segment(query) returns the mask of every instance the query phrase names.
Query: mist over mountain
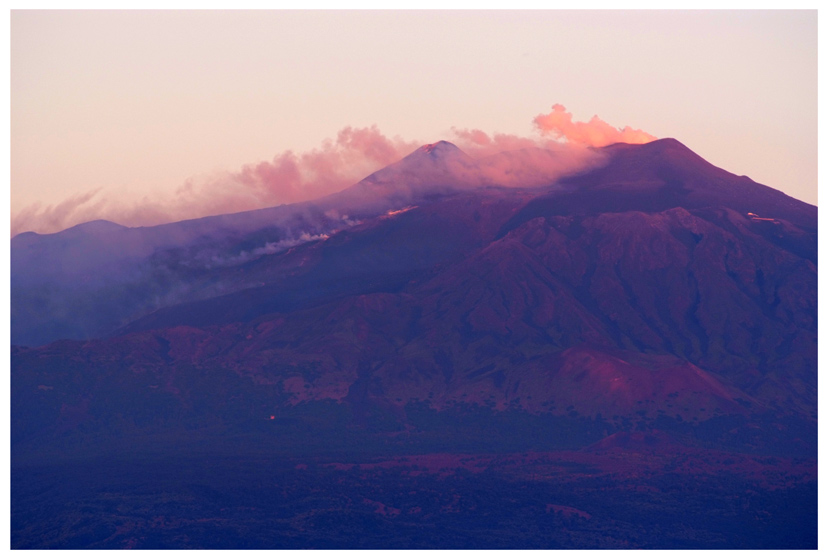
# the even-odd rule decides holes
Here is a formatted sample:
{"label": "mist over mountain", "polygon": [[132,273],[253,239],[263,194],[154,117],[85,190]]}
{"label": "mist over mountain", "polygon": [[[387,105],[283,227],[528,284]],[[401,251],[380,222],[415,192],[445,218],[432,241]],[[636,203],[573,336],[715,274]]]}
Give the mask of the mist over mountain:
{"label": "mist over mountain", "polygon": [[38,345],[62,338],[82,339],[103,336],[154,309],[256,285],[243,279],[240,284],[226,285],[225,270],[309,241],[319,240],[368,219],[410,206],[427,197],[492,186],[525,187],[535,188],[549,185],[565,173],[595,164],[602,156],[581,150],[559,150],[523,149],[474,160],[447,141],[422,148],[343,191],[312,201],[258,210],[182,221],[158,226],[128,228],[101,220],[82,224],[54,234],[21,233],[11,240],[12,344]]}
{"label": "mist over mountain", "polygon": [[[283,485],[328,484],[345,469],[369,469],[385,498],[346,495],[325,506],[291,505],[290,521],[257,540],[238,528],[228,529],[227,547],[324,544],[325,527],[356,548],[390,542],[462,546],[461,532],[436,530],[433,542],[401,535],[406,522],[424,528],[422,512],[439,502],[440,520],[455,506],[420,495],[409,504],[385,479],[439,462],[454,477],[444,491],[478,501],[482,517],[464,505],[452,519],[476,535],[492,522],[503,539],[480,542],[512,549],[523,543],[581,547],[811,547],[815,542],[817,378],[817,208],[714,166],[674,139],[615,145],[567,153],[529,148],[473,159],[448,141],[427,145],[343,191],[309,202],[142,228],[128,228],[101,220],[49,235],[21,234],[12,239],[12,445],[23,504],[42,487],[38,474],[66,461],[145,452],[166,470],[186,456],[243,457],[258,483],[264,470],[246,461],[278,462],[287,474]],[[501,484],[520,497],[518,518],[535,519],[535,505],[554,521],[520,533],[486,505],[502,499],[492,488]],[[204,545],[197,519],[225,518],[212,506],[239,495],[223,488],[214,499],[198,498],[200,517],[170,510],[191,543]],[[684,519],[671,516],[706,477],[717,490]],[[167,545],[181,534],[132,522],[137,543]],[[624,503],[641,500],[664,514],[636,522],[619,513]],[[574,494],[536,505],[526,484],[548,493],[572,484]],[[82,546],[121,546],[120,533],[98,529]],[[362,524],[376,540],[361,541],[336,532]],[[327,514],[360,511],[357,501],[371,510],[326,525]],[[13,528],[18,544],[38,542],[36,537]],[[18,515],[40,527],[33,504]],[[605,508],[598,499],[599,482],[609,488]],[[133,508],[140,491],[123,491]],[[75,541],[54,538],[49,546],[64,547]],[[129,474],[129,484],[144,484],[140,474]],[[795,517],[780,503],[799,504]],[[761,498],[741,508],[750,491]],[[311,462],[319,471],[296,475]],[[679,538],[682,522],[695,528]],[[105,491],[87,480],[91,493]]]}

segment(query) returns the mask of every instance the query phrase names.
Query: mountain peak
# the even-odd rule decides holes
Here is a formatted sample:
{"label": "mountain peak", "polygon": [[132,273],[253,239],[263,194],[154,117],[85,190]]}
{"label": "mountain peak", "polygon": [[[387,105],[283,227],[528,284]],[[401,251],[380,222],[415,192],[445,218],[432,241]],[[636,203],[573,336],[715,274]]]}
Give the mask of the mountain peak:
{"label": "mountain peak", "polygon": [[462,152],[457,146],[447,141],[441,140],[437,142],[421,146],[421,147],[416,151],[434,155],[439,155]]}
{"label": "mountain peak", "polygon": [[660,158],[678,158],[686,160],[704,161],[706,163],[706,161],[681,142],[673,138],[661,138],[642,144],[616,143],[602,148],[612,153],[616,153],[620,152],[633,153]]}
{"label": "mountain peak", "polygon": [[457,146],[447,141],[442,140],[434,143],[426,144],[417,149],[401,160],[404,165],[414,165],[418,167],[426,166],[431,167],[436,166],[441,169],[449,163],[454,164],[459,163],[465,167],[474,167],[473,160]]}

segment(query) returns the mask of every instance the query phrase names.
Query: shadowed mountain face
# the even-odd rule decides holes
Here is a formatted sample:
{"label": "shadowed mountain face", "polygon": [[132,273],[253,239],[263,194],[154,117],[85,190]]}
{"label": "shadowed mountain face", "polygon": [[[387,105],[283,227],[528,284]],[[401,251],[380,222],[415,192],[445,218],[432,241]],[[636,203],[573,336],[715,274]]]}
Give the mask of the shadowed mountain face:
{"label": "shadowed mountain face", "polygon": [[[231,455],[274,444],[292,456],[325,456],[338,453],[507,452],[584,448],[584,453],[673,454],[680,448],[816,460],[817,315],[816,208],[708,164],[674,139],[643,145],[618,144],[595,152],[592,167],[540,188],[509,188],[491,183],[496,162],[525,163],[526,154],[473,161],[450,143],[429,145],[345,191],[313,203],[153,228],[125,228],[107,223],[86,224],[51,236],[20,235],[13,240],[13,321],[24,339],[49,340],[60,328],[35,320],[25,283],[60,277],[58,268],[36,272],[38,259],[62,251],[88,260],[55,293],[86,286],[81,270],[112,270],[94,289],[99,306],[118,309],[107,318],[108,337],[85,341],[60,341],[38,348],[12,348],[12,444],[16,455],[36,462],[61,448],[108,454],[125,438],[139,445],[209,446]],[[179,296],[161,296],[141,277],[137,296],[123,276],[135,270],[167,271],[167,295],[175,285]],[[130,250],[121,254],[105,240],[131,240]],[[131,296],[110,295],[113,284]],[[552,511],[583,511],[553,504]],[[541,165],[526,173],[537,179]]]}

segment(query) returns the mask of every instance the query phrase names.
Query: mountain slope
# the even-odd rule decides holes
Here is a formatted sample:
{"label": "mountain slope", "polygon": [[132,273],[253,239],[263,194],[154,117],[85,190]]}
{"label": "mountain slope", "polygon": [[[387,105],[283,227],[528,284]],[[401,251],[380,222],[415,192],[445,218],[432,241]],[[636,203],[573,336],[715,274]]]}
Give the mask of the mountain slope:
{"label": "mountain slope", "polygon": [[[214,403],[203,413],[218,415],[225,405],[208,396],[210,388],[191,378],[201,372],[245,381],[231,398],[246,401],[245,391],[266,387],[272,405],[259,404],[243,414],[329,399],[358,409],[396,410],[397,417],[407,405],[420,402],[437,411],[464,405],[541,414],[612,418],[619,428],[635,418],[653,422],[662,417],[700,422],[719,416],[781,415],[811,422],[816,418],[816,276],[810,206],[798,202],[766,232],[766,223],[723,204],[753,194],[752,210],[785,197],[714,168],[672,140],[641,146],[612,146],[608,166],[567,180],[553,190],[463,188],[419,201],[419,205],[371,218],[331,236],[226,269],[220,280],[236,292],[163,309],[134,322],[112,339],[16,351],[13,367],[13,385],[29,388],[12,394],[25,400],[39,394],[36,386],[56,386],[50,370],[62,361],[79,365],[93,387],[99,374],[109,379],[107,393],[130,392],[137,376],[177,397],[188,411],[195,397]],[[410,162],[433,157],[423,148],[387,174],[397,178]],[[79,387],[69,388],[65,398],[80,403]],[[666,171],[681,179],[681,185],[662,178]],[[130,362],[128,379],[116,372]],[[465,161],[453,148],[437,148]],[[677,200],[688,206],[662,209]],[[82,398],[97,402],[94,389]],[[143,396],[153,402],[154,389]],[[104,362],[115,370],[99,370]]]}
{"label": "mountain slope", "polygon": [[473,171],[475,163],[452,144],[444,143],[438,149],[414,154],[340,193],[319,200],[259,210],[196,219],[150,227],[128,228],[104,221],[85,223],[55,234],[41,235],[30,232],[15,236],[11,241],[12,343],[38,345],[60,338],[87,338],[105,335],[130,321],[161,307],[226,292],[221,272],[264,256],[283,252],[293,246],[321,238],[361,221],[403,208],[438,188],[443,192],[470,187],[451,173],[459,163]]}

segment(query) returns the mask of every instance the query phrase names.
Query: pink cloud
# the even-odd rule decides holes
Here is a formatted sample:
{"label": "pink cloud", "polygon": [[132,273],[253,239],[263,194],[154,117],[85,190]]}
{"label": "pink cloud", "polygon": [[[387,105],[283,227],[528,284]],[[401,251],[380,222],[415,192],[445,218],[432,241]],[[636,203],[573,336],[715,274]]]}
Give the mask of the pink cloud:
{"label": "pink cloud", "polygon": [[[55,205],[33,204],[15,213],[11,220],[12,236],[24,231],[55,232],[93,219],[107,219],[127,226],[150,225],[205,216],[243,211],[311,200],[342,190],[376,171],[401,159],[419,147],[421,143],[385,136],[376,126],[357,128],[349,126],[340,130],[334,138],[325,140],[319,148],[304,152],[285,151],[275,155],[271,160],[243,166],[239,171],[219,173],[207,178],[189,180],[173,192],[156,194],[132,201],[104,195],[98,189],[74,195]],[[471,157],[479,160],[478,181],[505,186],[533,186],[548,184],[563,175],[596,163],[601,157],[589,148],[620,142],[641,143],[655,140],[654,136],[632,128],[616,129],[595,116],[588,122],[575,122],[562,105],[554,105],[550,114],[537,116],[533,121],[541,135],[533,137],[496,133],[491,135],[481,130],[452,128],[450,139]]]}
{"label": "pink cloud", "polygon": [[533,121],[540,133],[545,135],[550,134],[557,138],[578,144],[594,147],[600,147],[619,142],[638,144],[654,141],[656,137],[639,129],[634,129],[628,126],[621,129],[615,128],[602,120],[596,115],[588,122],[573,122],[572,115],[563,105],[555,104],[549,114],[541,114],[535,117]]}
{"label": "pink cloud", "polygon": [[376,126],[362,128],[347,127],[339,131],[336,138],[325,140],[320,148],[302,153],[287,151],[278,154],[269,161],[246,165],[238,172],[217,174],[205,180],[189,180],[173,193],[129,201],[104,196],[97,190],[71,196],[57,205],[33,204],[16,213],[11,219],[11,236],[27,230],[45,233],[59,231],[80,223],[96,219],[105,219],[129,226],[150,225],[211,215],[243,211],[314,199],[343,189],[375,171],[400,159],[418,147],[420,143],[385,137]]}
{"label": "pink cloud", "polygon": [[545,143],[535,139],[508,134],[496,133],[491,136],[479,129],[460,129],[452,127],[453,141],[464,151],[472,157],[486,157],[500,152],[540,147]]}
{"label": "pink cloud", "polygon": [[603,161],[602,155],[590,150],[583,144],[567,143],[545,138],[531,138],[499,133],[490,135],[478,129],[463,129],[451,128],[454,140],[459,147],[472,157],[477,158],[480,169],[490,184],[513,187],[533,187],[547,185],[567,174],[573,173]]}
{"label": "pink cloud", "polygon": [[314,199],[340,190],[356,182],[375,171],[400,159],[418,147],[420,143],[385,137],[375,126],[365,128],[346,127],[339,132],[335,140],[326,140],[321,148],[300,154],[289,151],[279,154],[270,161],[246,166],[238,173],[233,175],[233,179],[256,194],[262,204],[270,205]]}

